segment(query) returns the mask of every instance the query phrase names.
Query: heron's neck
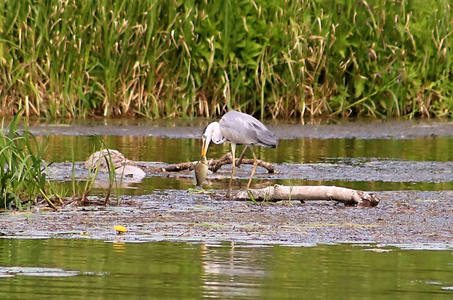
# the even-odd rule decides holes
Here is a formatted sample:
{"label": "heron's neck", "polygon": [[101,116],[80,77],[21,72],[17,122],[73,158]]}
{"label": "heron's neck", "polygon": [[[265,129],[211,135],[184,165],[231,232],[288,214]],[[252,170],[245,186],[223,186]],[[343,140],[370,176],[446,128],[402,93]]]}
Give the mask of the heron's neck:
{"label": "heron's neck", "polygon": [[220,128],[220,126],[218,122],[214,122],[210,124],[209,123],[207,130],[209,130],[211,141],[215,143],[216,144],[221,144],[225,142],[226,140]]}

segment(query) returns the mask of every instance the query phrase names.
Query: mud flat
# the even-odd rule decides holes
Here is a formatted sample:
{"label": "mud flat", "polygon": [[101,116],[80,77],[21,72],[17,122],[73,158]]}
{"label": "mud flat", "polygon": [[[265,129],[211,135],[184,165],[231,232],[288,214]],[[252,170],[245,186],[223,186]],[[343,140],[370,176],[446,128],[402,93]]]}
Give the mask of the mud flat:
{"label": "mud flat", "polygon": [[[222,200],[219,196],[208,194],[191,194],[185,191],[175,190],[161,190],[150,195],[134,197],[125,195],[119,206],[102,207],[97,205],[82,207],[69,205],[56,212],[43,207],[32,213],[1,212],[0,231],[3,238],[82,238],[132,242],[165,241],[200,242],[206,243],[225,242],[250,243],[254,244],[309,245],[323,243],[373,243],[417,249],[453,249],[453,209],[451,205],[453,191],[433,192],[416,192],[412,191],[382,192],[377,193],[382,200],[378,207],[369,209],[348,208],[323,201],[305,204],[298,202],[265,203],[259,204]],[[128,231],[119,235],[114,229],[115,224],[125,226]]]}

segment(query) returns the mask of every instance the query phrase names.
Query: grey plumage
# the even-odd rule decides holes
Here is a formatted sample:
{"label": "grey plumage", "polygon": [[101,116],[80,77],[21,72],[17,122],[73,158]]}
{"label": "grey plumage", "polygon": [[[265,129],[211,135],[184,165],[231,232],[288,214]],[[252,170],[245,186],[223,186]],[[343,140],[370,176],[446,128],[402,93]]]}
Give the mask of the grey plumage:
{"label": "grey plumage", "polygon": [[222,134],[229,142],[239,145],[249,145],[251,146],[258,145],[271,148],[275,148],[279,142],[274,136],[262,123],[252,116],[247,114],[235,111],[230,111],[222,117],[219,123]]}
{"label": "grey plumage", "polygon": [[257,159],[252,147],[257,145],[271,148],[275,148],[278,144],[278,140],[262,123],[252,116],[247,114],[235,111],[230,111],[222,117],[219,122],[212,122],[204,129],[202,138],[203,140],[202,153],[201,155],[202,159],[206,159],[206,154],[211,141],[216,144],[220,144],[229,141],[231,145],[233,161],[232,162],[233,167],[227,196],[229,196],[233,177],[235,170],[235,159],[236,145],[245,145],[249,147],[253,155],[254,161],[254,165],[247,187],[248,190],[257,166]]}

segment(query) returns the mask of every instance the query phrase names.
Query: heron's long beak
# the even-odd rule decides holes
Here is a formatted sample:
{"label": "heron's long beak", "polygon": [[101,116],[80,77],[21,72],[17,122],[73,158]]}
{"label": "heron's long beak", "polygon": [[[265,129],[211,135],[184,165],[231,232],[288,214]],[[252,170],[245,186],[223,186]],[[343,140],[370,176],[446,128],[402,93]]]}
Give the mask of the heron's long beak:
{"label": "heron's long beak", "polygon": [[207,142],[206,138],[203,137],[202,140],[202,146],[201,159],[205,159],[206,161],[206,155],[209,144],[209,142]]}

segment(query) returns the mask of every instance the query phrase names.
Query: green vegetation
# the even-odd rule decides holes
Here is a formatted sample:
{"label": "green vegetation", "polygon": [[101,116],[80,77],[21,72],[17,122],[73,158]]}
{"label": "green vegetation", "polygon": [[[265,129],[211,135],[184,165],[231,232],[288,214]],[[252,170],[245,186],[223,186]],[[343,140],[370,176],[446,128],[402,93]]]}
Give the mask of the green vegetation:
{"label": "green vegetation", "polygon": [[[63,198],[70,201],[77,201],[77,204],[84,205],[90,204],[87,197],[95,185],[100,165],[103,160],[108,172],[108,179],[109,185],[106,189],[106,193],[104,205],[108,205],[112,189],[116,190],[117,206],[120,202],[121,184],[124,174],[119,174],[122,176],[117,177],[115,171],[115,167],[108,149],[102,158],[93,163],[93,168],[88,171],[88,176],[81,190],[77,190],[76,186],[77,180],[75,176],[75,165],[73,156],[72,182],[73,194],[72,199],[68,198],[69,190],[64,190],[57,182],[49,181],[46,174],[46,170],[49,165],[43,158],[47,149],[43,145],[45,141],[39,142],[34,135],[26,129],[18,129],[20,111],[6,127],[3,120],[0,130],[0,210],[22,209],[38,202],[45,201],[51,207],[56,210],[58,205],[64,205]],[[105,143],[98,141],[101,145],[101,153],[105,148]]]}
{"label": "green vegetation", "polygon": [[71,117],[91,115],[145,115],[151,117],[187,117],[220,115],[229,107],[242,110],[263,117],[292,117],[326,115],[376,115],[439,116],[450,115],[453,109],[452,52],[453,13],[448,0],[383,1],[329,0],[308,1],[268,0],[244,1],[143,0],[131,1],[121,0],[61,1],[4,0],[0,6],[0,108],[3,114],[13,114],[23,107],[26,115],[42,115],[56,117]]}
{"label": "green vegetation", "polygon": [[31,203],[37,201],[39,198],[46,199],[51,206],[54,207],[46,193],[47,182],[46,181],[46,175],[44,171],[46,165],[41,156],[42,148],[33,135],[26,130],[18,131],[17,128],[18,118],[16,117],[5,129],[3,123],[0,130],[0,209],[7,209],[16,208],[21,209],[24,203]]}
{"label": "green vegetation", "polygon": [[[124,176],[124,167],[122,173],[117,176],[116,169],[118,167],[124,166],[125,162],[124,160],[114,162],[114,157],[115,153],[110,150],[102,140],[97,141],[101,144],[101,148],[98,152],[93,148],[93,154],[88,159],[90,166],[88,172],[88,178],[84,186],[82,194],[78,200],[79,204],[85,205],[89,204],[88,196],[95,185],[100,168],[104,169],[105,168],[108,173],[108,186],[106,189],[106,196],[103,205],[107,207],[113,189],[116,189],[116,203],[118,206],[120,202],[121,186]],[[74,162],[75,160],[73,155],[73,199],[77,199],[75,185]]]}

